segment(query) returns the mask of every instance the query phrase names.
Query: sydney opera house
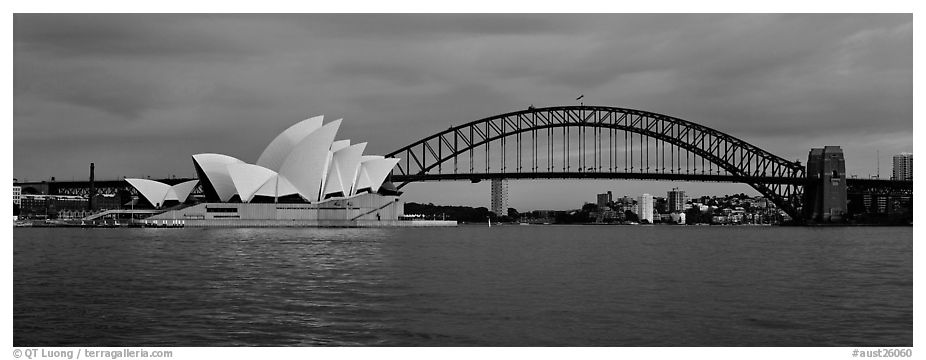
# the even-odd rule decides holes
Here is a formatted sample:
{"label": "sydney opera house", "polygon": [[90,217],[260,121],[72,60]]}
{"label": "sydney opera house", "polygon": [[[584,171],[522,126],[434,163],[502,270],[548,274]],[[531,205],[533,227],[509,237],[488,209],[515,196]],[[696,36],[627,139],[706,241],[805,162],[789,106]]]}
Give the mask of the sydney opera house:
{"label": "sydney opera house", "polygon": [[[377,226],[396,222],[403,212],[403,204],[393,186],[383,182],[400,159],[373,155],[363,155],[367,143],[352,144],[350,140],[334,140],[342,120],[323,123],[323,116],[316,116],[291,126],[276,137],[252,164],[227,155],[211,153],[197,154],[192,157],[198,180],[181,183],[173,186],[146,179],[125,179],[151,204],[167,211],[144,219],[146,223],[156,225],[213,226]],[[193,205],[183,205],[199,181],[205,201]]]}

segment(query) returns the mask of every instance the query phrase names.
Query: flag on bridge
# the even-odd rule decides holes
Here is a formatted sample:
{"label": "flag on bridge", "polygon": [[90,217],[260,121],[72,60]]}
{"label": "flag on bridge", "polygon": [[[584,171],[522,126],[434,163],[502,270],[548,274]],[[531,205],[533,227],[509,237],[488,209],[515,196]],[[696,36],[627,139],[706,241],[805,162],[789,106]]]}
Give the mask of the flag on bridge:
{"label": "flag on bridge", "polygon": [[583,98],[584,98],[584,94],[582,94],[575,100],[577,101]]}

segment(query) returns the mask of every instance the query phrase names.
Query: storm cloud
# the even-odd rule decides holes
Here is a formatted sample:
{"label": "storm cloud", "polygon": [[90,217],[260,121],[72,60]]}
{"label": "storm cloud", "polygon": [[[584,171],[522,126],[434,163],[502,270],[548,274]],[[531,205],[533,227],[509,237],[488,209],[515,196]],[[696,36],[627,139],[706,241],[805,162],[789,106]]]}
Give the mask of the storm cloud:
{"label": "storm cloud", "polygon": [[[318,114],[345,119],[339,137],[370,141],[368,152],[385,153],[456,124],[533,106],[571,105],[580,93],[588,104],[636,108],[675,116],[721,130],[790,160],[805,160],[810,147],[839,144],[846,151],[848,173],[864,177],[876,173],[875,151],[881,151],[881,175],[888,174],[890,154],[912,150],[912,14],[649,14],[73,14],[15,14],[14,19],[14,176],[20,179],[86,178],[88,162],[96,162],[97,177],[193,175],[190,154],[216,151],[252,162],[279,131],[298,121]],[[562,185],[563,194],[528,201],[517,196],[554,186],[544,182],[520,182],[512,192],[512,204],[529,208],[555,207],[558,203],[593,197]],[[487,205],[488,193],[477,201],[445,192],[450,186],[485,186],[459,183],[408,187],[408,199]],[[612,183],[594,188],[632,195],[651,189],[658,183],[628,185]]]}

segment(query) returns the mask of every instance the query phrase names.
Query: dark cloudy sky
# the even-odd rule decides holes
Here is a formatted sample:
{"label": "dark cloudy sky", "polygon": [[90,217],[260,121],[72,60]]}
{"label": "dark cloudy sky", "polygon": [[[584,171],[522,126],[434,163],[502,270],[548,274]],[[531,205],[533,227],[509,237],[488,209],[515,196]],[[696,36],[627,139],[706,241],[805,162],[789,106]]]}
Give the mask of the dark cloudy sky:
{"label": "dark cloudy sky", "polygon": [[[14,177],[21,179],[87,178],[89,162],[96,162],[97,177],[194,175],[190,154],[215,151],[253,163],[271,138],[293,123],[323,113],[328,119],[345,118],[338,137],[370,142],[366,152],[383,154],[455,124],[523,108],[574,104],[577,94],[585,94],[585,104],[631,107],[672,115],[724,131],[788,159],[805,161],[809,148],[840,144],[846,153],[848,173],[863,176],[876,173],[876,149],[881,151],[881,174],[889,176],[891,154],[912,150],[912,14],[726,15],[444,15],[426,14],[404,15],[219,15],[15,14],[14,19]],[[511,185],[512,205],[522,210],[536,208],[577,208],[603,190],[635,196],[644,191],[661,196],[674,185],[696,193],[751,192],[745,185],[615,181],[514,181]],[[488,185],[459,182],[406,186],[406,200],[488,206]]]}

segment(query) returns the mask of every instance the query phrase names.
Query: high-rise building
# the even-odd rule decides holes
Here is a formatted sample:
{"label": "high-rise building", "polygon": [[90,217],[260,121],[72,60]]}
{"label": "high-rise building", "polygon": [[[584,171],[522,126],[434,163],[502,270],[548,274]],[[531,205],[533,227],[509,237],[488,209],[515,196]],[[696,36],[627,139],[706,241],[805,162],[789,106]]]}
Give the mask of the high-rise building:
{"label": "high-rise building", "polygon": [[645,220],[650,223],[653,223],[653,199],[650,194],[644,193],[638,199],[638,209],[637,216],[642,223]]}
{"label": "high-rise building", "polygon": [[507,215],[508,203],[508,187],[507,180],[503,179],[493,179],[491,182],[491,211],[495,213],[498,216],[503,216]]}
{"label": "high-rise building", "polygon": [[913,153],[901,153],[893,156],[893,171],[892,180],[903,180],[908,181],[913,179]]}
{"label": "high-rise building", "polygon": [[19,186],[13,186],[13,204],[18,205],[22,204],[21,203],[21,187]]}
{"label": "high-rise building", "polygon": [[674,188],[667,193],[667,212],[683,212],[687,201],[685,191],[681,190]]}
{"label": "high-rise building", "polygon": [[597,205],[599,210],[604,210],[609,207],[612,202],[612,195],[611,191],[606,192],[608,193],[597,194]]}

